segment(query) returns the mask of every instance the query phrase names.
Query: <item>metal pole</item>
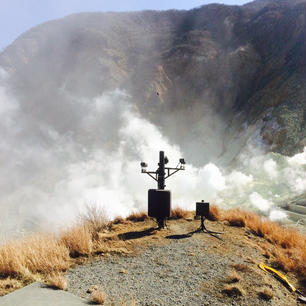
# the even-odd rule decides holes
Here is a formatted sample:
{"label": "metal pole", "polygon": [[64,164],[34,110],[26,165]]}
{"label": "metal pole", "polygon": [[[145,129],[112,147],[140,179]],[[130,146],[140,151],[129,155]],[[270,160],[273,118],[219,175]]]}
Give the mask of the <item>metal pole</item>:
{"label": "metal pole", "polygon": [[159,164],[158,173],[158,189],[162,189],[162,191],[165,187],[165,164],[164,151],[160,151],[159,154]]}
{"label": "metal pole", "polygon": [[[158,189],[164,190],[165,186],[165,164],[164,151],[160,151],[159,154],[159,164],[158,162],[159,167],[157,171],[157,181]],[[158,226],[160,229],[165,227],[165,223],[166,219],[161,217],[160,216],[157,220]]]}

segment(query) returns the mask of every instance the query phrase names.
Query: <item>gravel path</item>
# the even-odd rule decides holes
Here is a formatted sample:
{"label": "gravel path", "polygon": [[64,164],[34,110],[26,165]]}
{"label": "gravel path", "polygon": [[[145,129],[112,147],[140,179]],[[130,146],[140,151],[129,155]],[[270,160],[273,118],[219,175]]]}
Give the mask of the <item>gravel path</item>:
{"label": "gravel path", "polygon": [[[107,297],[106,305],[133,305],[132,301],[141,306],[163,306],[182,305],[186,306],[205,305],[215,306],[224,305],[297,305],[287,298],[284,304],[281,298],[275,298],[269,302],[258,298],[258,294],[249,294],[239,297],[229,297],[222,293],[225,283],[226,276],[231,270],[230,265],[236,263],[246,263],[239,252],[230,256],[212,250],[222,242],[206,234],[198,233],[189,238],[181,239],[165,239],[165,243],[152,245],[139,249],[140,253],[134,256],[109,255],[87,264],[79,266],[69,271],[68,275],[69,285],[68,291],[82,297],[90,297],[86,290],[93,285],[101,286]],[[259,283],[262,277],[256,274],[251,276],[243,276],[247,284],[257,277]],[[282,286],[276,282],[273,286]]]}

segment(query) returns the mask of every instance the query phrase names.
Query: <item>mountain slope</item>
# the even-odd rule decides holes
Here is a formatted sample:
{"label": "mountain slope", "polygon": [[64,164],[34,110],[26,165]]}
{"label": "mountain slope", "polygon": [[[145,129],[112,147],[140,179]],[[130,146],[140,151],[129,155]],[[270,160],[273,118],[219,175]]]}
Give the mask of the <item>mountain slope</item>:
{"label": "mountain slope", "polygon": [[[250,141],[260,144],[264,149],[290,155],[300,151],[305,145],[305,1],[256,1],[243,6],[208,5],[188,11],[150,11],[126,13],[86,13],[74,15],[40,25],[23,34],[0,54],[0,66],[10,73],[9,85],[12,93],[20,99],[23,112],[30,112],[34,119],[39,117],[54,126],[59,110],[67,115],[67,122],[56,127],[61,134],[69,131],[74,120],[78,120],[78,114],[70,115],[73,108],[73,97],[93,97],[118,88],[127,92],[140,113],[161,128],[166,135],[182,146],[187,158],[195,163],[202,163],[219,159],[229,162]],[[201,156],[194,157],[193,151],[204,152]]]}

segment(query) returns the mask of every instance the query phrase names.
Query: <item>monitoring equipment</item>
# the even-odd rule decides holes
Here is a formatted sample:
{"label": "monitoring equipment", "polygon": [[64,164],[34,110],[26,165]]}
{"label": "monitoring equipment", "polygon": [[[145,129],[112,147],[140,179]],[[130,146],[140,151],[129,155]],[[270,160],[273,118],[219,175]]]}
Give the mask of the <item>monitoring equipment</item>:
{"label": "monitoring equipment", "polygon": [[204,200],[200,201],[202,202],[196,202],[196,216],[200,216],[201,219],[201,223],[200,228],[195,232],[205,232],[211,234],[222,234],[221,232],[217,232],[211,231],[207,229],[204,223],[205,219],[209,218],[209,204],[208,202],[204,202]]}
{"label": "monitoring equipment", "polygon": [[165,180],[177,172],[181,170],[185,170],[185,161],[183,158],[179,159],[178,167],[167,167],[164,165],[168,164],[169,160],[165,155],[163,151],[159,151],[159,160],[158,167],[156,171],[147,171],[148,165],[144,162],[140,162],[141,169],[141,173],[146,173],[157,182],[157,189],[152,189],[148,190],[148,216],[156,218],[159,228],[165,227],[165,223],[166,219],[170,217],[171,209],[171,193],[169,190],[165,190]]}

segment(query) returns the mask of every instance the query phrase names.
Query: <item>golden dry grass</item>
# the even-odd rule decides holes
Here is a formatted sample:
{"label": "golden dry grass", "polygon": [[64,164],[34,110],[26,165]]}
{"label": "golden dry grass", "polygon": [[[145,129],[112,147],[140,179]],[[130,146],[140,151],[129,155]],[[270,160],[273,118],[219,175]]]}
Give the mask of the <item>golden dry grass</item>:
{"label": "golden dry grass", "polygon": [[248,265],[244,264],[231,264],[230,266],[237,271],[242,272],[248,272],[250,271],[250,267]]}
{"label": "golden dry grass", "polygon": [[230,226],[245,227],[246,223],[246,219],[244,215],[241,214],[239,209],[236,210],[230,210],[223,213],[223,215],[222,219],[227,221],[228,222]]}
{"label": "golden dry grass", "polygon": [[110,222],[111,226],[113,224],[124,224],[125,223],[125,219],[121,217],[117,217],[112,221]]}
{"label": "golden dry grass", "polygon": [[47,286],[55,289],[66,290],[67,290],[68,282],[66,278],[66,277],[59,273],[53,273],[47,276],[46,282]]}
{"label": "golden dry grass", "polygon": [[240,281],[241,279],[241,277],[236,271],[232,270],[227,276],[226,282],[231,283],[235,283]]}
{"label": "golden dry grass", "polygon": [[9,278],[5,278],[1,279],[0,277],[0,296],[2,296],[13,291],[21,288],[30,283],[32,281],[26,280],[22,280],[11,277],[7,277]]}
{"label": "golden dry grass", "polygon": [[138,222],[140,222],[145,221],[149,219],[149,215],[148,217],[147,213],[143,212],[135,212],[137,213],[133,213],[126,218],[127,221]]}
{"label": "golden dry grass", "polygon": [[242,289],[241,285],[237,284],[232,285],[228,284],[226,285],[225,285],[222,291],[224,293],[228,295],[229,296],[243,296],[245,295],[245,291]]}
{"label": "golden dry grass", "polygon": [[87,229],[92,233],[93,238],[96,238],[96,233],[98,233],[109,228],[109,221],[104,210],[98,208],[94,206],[87,206],[86,208],[86,212],[82,215],[80,217],[81,222],[79,223],[86,225]]}
{"label": "golden dry grass", "polygon": [[100,289],[96,289],[98,290],[93,290],[91,294],[92,303],[93,302],[97,304],[102,305],[105,303],[106,299],[106,294]]}
{"label": "golden dry grass", "polygon": [[0,274],[2,277],[9,276],[13,276],[28,275],[38,273],[50,273],[56,271],[65,271],[69,266],[69,253],[66,247],[57,240],[53,235],[45,234],[36,234],[28,237],[23,240],[13,241],[2,246],[0,250]]}
{"label": "golden dry grass", "polygon": [[63,232],[60,236],[60,240],[65,247],[69,250],[69,253],[71,257],[76,257],[82,255],[90,255],[92,252],[93,248],[92,235],[91,230],[88,226],[87,224],[79,224],[81,225],[76,225],[73,227]]}
{"label": "golden dry grass", "polygon": [[274,295],[273,296],[273,291],[271,289],[267,288],[261,288],[263,289],[259,290],[258,295],[261,299],[266,300],[268,301],[272,299]]}
{"label": "golden dry grass", "polygon": [[279,267],[285,271],[292,271],[306,278],[306,236],[302,234],[293,228],[286,228],[279,224],[262,217],[252,212],[244,211],[240,209],[233,209],[224,211],[214,208],[213,213],[212,213],[215,219],[221,221],[228,221],[229,225],[240,226],[244,226],[248,228],[256,235],[265,239],[272,244],[271,250],[264,253],[269,257],[272,253],[274,257],[273,262],[275,267]]}
{"label": "golden dry grass", "polygon": [[128,271],[125,269],[121,269],[119,272],[119,273],[124,274],[128,274]]}
{"label": "golden dry grass", "polygon": [[185,219],[190,217],[191,216],[191,212],[178,207],[179,208],[172,209],[171,212],[171,218],[169,219]]}
{"label": "golden dry grass", "polygon": [[209,214],[209,215],[208,219],[212,221],[216,221],[221,220],[221,211],[218,206],[214,205],[210,205]]}

